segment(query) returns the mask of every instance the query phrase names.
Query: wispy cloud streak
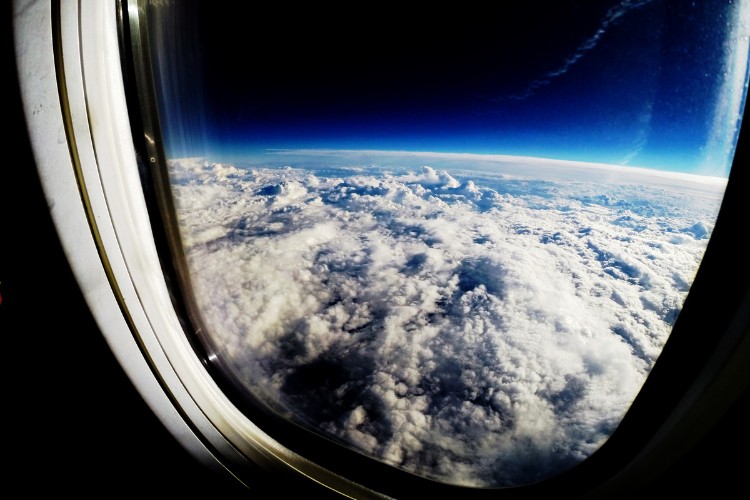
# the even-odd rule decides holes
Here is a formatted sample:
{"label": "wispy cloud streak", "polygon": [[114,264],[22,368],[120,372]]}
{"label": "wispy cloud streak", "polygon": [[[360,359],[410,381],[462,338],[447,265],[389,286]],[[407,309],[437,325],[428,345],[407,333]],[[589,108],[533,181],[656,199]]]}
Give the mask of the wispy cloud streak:
{"label": "wispy cloud streak", "polygon": [[626,0],[608,10],[595,33],[585,40],[576,50],[573,54],[566,58],[558,68],[547,73],[541,77],[530,82],[525,89],[521,92],[498,99],[524,100],[531,96],[539,89],[549,84],[555,79],[563,75],[589,52],[596,47],[612,25],[629,12],[650,3],[653,0]]}

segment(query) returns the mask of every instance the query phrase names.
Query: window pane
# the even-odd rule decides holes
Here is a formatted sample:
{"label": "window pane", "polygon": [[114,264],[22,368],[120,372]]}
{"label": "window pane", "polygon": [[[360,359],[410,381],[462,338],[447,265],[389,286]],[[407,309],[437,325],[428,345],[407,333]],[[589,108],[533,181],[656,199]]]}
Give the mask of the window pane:
{"label": "window pane", "polygon": [[230,381],[292,422],[395,467],[446,483],[483,487],[527,484],[561,473],[593,454],[614,431],[641,387],[669,335],[703,256],[723,195],[746,97],[749,3],[715,0],[674,7],[668,1],[555,2],[498,12],[440,13],[410,18],[402,13],[372,12],[364,19],[316,10],[277,16],[197,4],[169,16],[152,5],[151,26],[164,141],[187,263],[206,328],[199,338]]}

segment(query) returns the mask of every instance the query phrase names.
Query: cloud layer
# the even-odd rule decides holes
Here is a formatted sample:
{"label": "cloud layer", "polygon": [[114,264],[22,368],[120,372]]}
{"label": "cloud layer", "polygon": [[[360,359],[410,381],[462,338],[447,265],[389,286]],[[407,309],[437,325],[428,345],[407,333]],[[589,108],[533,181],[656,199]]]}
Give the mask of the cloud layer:
{"label": "cloud layer", "polygon": [[246,389],[291,419],[388,464],[440,481],[473,486],[507,486],[537,481],[575,465],[596,450],[613,432],[640,388],[668,336],[704,252],[721,197],[718,188],[712,198],[696,200],[664,187],[536,180],[428,168],[342,174],[298,168],[244,169],[192,159],[171,162],[176,199],[197,296],[210,329],[206,339]]}

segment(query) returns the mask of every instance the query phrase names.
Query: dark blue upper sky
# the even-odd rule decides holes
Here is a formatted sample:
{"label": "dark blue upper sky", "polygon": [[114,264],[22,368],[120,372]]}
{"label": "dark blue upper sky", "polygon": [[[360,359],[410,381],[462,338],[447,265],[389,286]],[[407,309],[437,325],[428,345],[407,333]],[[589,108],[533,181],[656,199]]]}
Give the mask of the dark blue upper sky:
{"label": "dark blue upper sky", "polygon": [[592,0],[572,2],[525,2],[523,7],[482,7],[405,12],[379,5],[328,10],[321,7],[239,8],[237,2],[220,9],[215,2],[184,2],[186,18],[174,17],[157,47],[161,52],[183,50],[166,65],[173,74],[162,77],[166,97],[162,119],[169,153],[177,155],[194,148],[196,129],[213,155],[228,155],[274,148],[339,148],[513,154],[599,162],[726,175],[724,159],[733,150],[737,113],[743,102],[748,43],[732,30],[742,14],[731,0],[693,2],[652,0],[619,2]]}

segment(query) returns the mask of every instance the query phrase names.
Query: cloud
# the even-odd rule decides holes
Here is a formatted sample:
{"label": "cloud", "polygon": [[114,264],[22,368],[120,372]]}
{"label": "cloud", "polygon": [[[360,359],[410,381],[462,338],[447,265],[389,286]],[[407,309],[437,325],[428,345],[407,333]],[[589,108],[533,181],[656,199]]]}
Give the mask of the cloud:
{"label": "cloud", "polygon": [[533,482],[567,469],[593,453],[610,436],[637,393],[666,340],[702,256],[721,199],[719,189],[697,201],[665,188],[665,181],[650,185],[516,179],[466,170],[446,171],[426,166],[414,170],[356,171],[344,176],[298,168],[244,170],[192,159],[171,162],[177,207],[198,300],[210,330],[204,338],[225,361],[240,384],[257,397],[308,428],[394,466],[438,480],[469,486],[503,486]]}
{"label": "cloud", "polygon": [[535,93],[539,89],[549,84],[555,79],[567,73],[579,60],[596,47],[609,29],[617,20],[632,10],[639,8],[651,2],[651,0],[625,0],[610,8],[605,15],[596,31],[582,42],[571,55],[570,55],[555,69],[548,72],[543,76],[529,83],[523,92],[507,97],[511,99],[520,100],[526,99]]}

